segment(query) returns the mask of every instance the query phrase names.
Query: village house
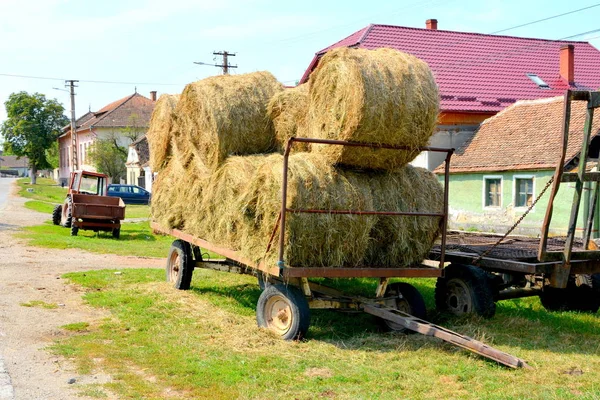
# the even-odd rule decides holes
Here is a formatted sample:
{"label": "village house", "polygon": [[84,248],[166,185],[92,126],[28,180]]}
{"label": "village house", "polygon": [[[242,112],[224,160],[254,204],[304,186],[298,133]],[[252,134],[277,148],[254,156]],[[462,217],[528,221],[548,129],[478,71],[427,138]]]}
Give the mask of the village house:
{"label": "village house", "polygon": [[[300,82],[307,82],[320,59],[328,50],[342,46],[371,49],[387,47],[409,53],[427,62],[433,72],[440,91],[440,113],[436,130],[430,142],[430,146],[458,148],[470,139],[481,122],[520,100],[529,100],[559,96],[568,88],[582,90],[600,88],[600,52],[587,42],[537,39],[439,30],[437,19],[426,20],[426,29],[374,24],[368,26],[316,53]],[[433,170],[442,163],[444,155],[424,152],[412,164]]]}
{"label": "village house", "polygon": [[[560,156],[563,137],[563,112],[564,96],[552,98],[518,102],[483,122],[471,140],[453,156],[450,165],[449,201],[450,211],[449,221],[450,228],[505,233],[534,202],[553,175]],[[564,172],[573,171],[578,165],[582,141],[587,102],[572,101],[568,146],[566,154]],[[569,221],[574,189],[574,183],[562,183],[555,201],[550,233],[565,235]],[[549,198],[549,190],[541,198],[528,215],[519,225],[515,233],[539,235]],[[597,159],[600,147],[600,115],[596,114],[593,120],[590,147],[588,154],[589,159]],[[586,216],[591,190],[584,190],[581,216]],[[443,175],[441,165],[435,172]],[[596,218],[595,233],[598,228],[598,218]],[[591,169],[596,163],[587,163]]]}
{"label": "village house", "polygon": [[[96,170],[89,160],[88,151],[91,145],[98,139],[114,139],[120,147],[128,149],[132,141],[128,138],[133,132],[138,138],[144,136],[148,128],[150,119],[156,100],[156,92],[152,90],[150,98],[143,96],[137,92],[109,104],[96,112],[88,112],[76,120],[76,135],[78,168],[92,171]],[[59,182],[67,182],[72,169],[71,142],[71,129],[70,125],[63,128],[63,133],[59,138]]]}
{"label": "village house", "polygon": [[12,155],[4,155],[0,154],[0,169],[7,169],[15,171],[18,176],[23,177],[28,176],[29,170],[29,160],[26,156],[20,157]]}
{"label": "village house", "polygon": [[146,136],[144,135],[134,142],[129,147],[126,164],[127,170],[127,183],[133,185],[137,185],[151,192],[152,188],[153,176],[149,163],[149,148]]}

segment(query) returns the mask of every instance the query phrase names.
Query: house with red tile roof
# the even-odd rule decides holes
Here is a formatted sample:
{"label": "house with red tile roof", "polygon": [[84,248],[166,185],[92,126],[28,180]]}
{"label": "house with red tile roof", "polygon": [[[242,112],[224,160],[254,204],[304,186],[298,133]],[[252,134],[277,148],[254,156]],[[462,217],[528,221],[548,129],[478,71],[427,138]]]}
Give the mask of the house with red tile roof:
{"label": "house with red tile roof", "polygon": [[[386,25],[372,24],[316,53],[300,82],[307,82],[320,59],[328,50],[342,46],[371,49],[386,47],[409,53],[427,62],[433,72],[440,91],[440,115],[436,132],[431,141],[432,146],[457,148],[470,139],[480,123],[519,100],[529,100],[559,96],[567,89],[594,90],[600,88],[600,51],[587,42],[537,39],[439,30],[437,20],[426,20],[426,29]],[[414,163],[432,170],[442,162],[442,155],[423,153]]]}
{"label": "house with red tile roof", "polygon": [[[563,121],[564,95],[555,98],[519,101],[482,123],[471,140],[467,142],[453,155],[450,166],[449,202],[450,210],[450,228],[504,233],[518,220],[540,194],[553,175],[560,158],[563,138]],[[569,138],[564,167],[564,171],[573,171],[578,165],[582,142],[587,102],[572,101]],[[566,234],[573,198],[574,183],[562,183],[555,202],[551,230],[555,234]],[[536,235],[540,233],[549,197],[548,190],[518,227],[517,233]],[[600,147],[600,115],[595,114],[592,126],[592,138],[588,155],[589,159],[598,159]],[[434,171],[439,174],[444,174],[441,166]],[[584,196],[590,196],[591,190],[584,190]]]}
{"label": "house with red tile roof", "polygon": [[[95,171],[95,167],[91,163],[87,153],[91,145],[98,139],[115,139],[120,146],[127,150],[132,141],[125,132],[135,130],[139,137],[144,136],[148,128],[150,118],[156,102],[156,92],[152,91],[150,99],[136,92],[133,94],[113,102],[96,112],[88,112],[76,120],[76,131],[75,131],[77,147],[78,169]],[[59,138],[59,181],[67,181],[72,169],[71,136],[71,128],[69,124],[63,129],[63,133]]]}
{"label": "house with red tile roof", "polygon": [[149,191],[152,190],[153,175],[149,163],[149,154],[150,156],[149,146],[146,136],[145,134],[129,145],[128,154],[126,162],[127,172],[127,183],[140,186]]}

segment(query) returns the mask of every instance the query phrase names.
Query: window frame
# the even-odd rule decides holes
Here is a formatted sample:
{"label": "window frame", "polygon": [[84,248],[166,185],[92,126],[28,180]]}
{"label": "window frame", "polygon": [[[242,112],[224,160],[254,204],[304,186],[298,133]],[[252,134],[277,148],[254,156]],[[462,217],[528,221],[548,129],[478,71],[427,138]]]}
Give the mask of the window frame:
{"label": "window frame", "polygon": [[[521,174],[517,175],[513,175],[513,194],[512,199],[514,208],[518,210],[525,210],[531,207],[527,205],[521,206],[517,206],[518,189],[516,184],[518,179],[530,179],[532,182],[532,203],[535,199],[536,193],[536,182],[535,175],[531,174]],[[535,210],[535,206],[532,210],[533,211]]]}
{"label": "window frame", "polygon": [[[503,183],[504,179],[502,175],[483,175],[482,196],[482,208],[485,210],[495,210],[502,209],[503,203]],[[500,185],[499,206],[486,205],[487,193],[487,180],[500,180]]]}

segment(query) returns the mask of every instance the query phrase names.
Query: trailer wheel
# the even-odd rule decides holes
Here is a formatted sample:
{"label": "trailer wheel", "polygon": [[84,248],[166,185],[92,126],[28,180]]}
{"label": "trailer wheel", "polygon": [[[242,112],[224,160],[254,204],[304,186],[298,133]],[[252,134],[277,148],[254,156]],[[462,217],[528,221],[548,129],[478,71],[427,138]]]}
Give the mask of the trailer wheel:
{"label": "trailer wheel", "polygon": [[62,214],[62,205],[60,204],[54,207],[52,214],[52,220],[54,225],[60,225]]}
{"label": "trailer wheel", "polygon": [[166,272],[166,277],[167,281],[172,283],[176,289],[183,290],[188,290],[190,287],[194,266],[191,254],[191,249],[189,243],[178,239],[172,243],[167,259]]}
{"label": "trailer wheel", "polygon": [[67,196],[64,203],[62,207],[61,221],[61,225],[68,228],[71,227],[72,219],[72,200],[70,196]]}
{"label": "trailer wheel", "polygon": [[539,296],[541,302],[544,308],[549,311],[571,311],[595,313],[600,309],[600,274],[591,275],[583,274],[581,275],[576,275],[574,279],[570,279],[568,283],[567,288],[563,289],[548,287],[544,287],[542,292]]}
{"label": "trailer wheel", "polygon": [[496,307],[491,283],[485,271],[474,266],[457,264],[452,264],[445,268],[445,276],[437,280],[435,291],[435,296],[436,308],[441,311],[448,311],[457,316],[474,313],[487,318],[491,318],[495,313]]}
{"label": "trailer wheel", "polygon": [[71,236],[77,236],[78,234],[79,228],[72,224],[71,227]]}
{"label": "trailer wheel", "polygon": [[116,239],[119,239],[120,237],[120,228],[113,228],[112,231],[112,237]]}
{"label": "trailer wheel", "polygon": [[298,288],[281,284],[267,285],[265,289],[261,294],[258,300],[256,314],[257,322],[258,326],[267,328],[279,335],[285,340],[298,340],[302,339],[308,330],[310,323],[310,312],[308,303],[304,295]]}
{"label": "trailer wheel", "polygon": [[[385,293],[385,297],[395,297],[393,306],[398,310],[412,315],[420,319],[426,319],[426,308],[424,300],[419,291],[413,286],[404,282],[399,282],[388,285]],[[390,330],[402,332],[413,332],[396,323],[384,319],[382,321],[385,327]]]}

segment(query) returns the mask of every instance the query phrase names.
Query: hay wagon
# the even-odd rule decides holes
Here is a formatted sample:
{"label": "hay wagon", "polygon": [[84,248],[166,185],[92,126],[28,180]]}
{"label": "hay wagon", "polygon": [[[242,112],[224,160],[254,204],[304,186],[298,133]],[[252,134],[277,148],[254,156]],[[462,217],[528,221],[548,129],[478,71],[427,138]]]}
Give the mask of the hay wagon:
{"label": "hay wagon", "polygon": [[[443,274],[448,198],[448,168],[453,149],[426,147],[421,150],[446,153],[446,168],[443,210],[432,212],[387,212],[383,211],[292,209],[287,207],[288,160],[293,143],[314,143],[343,146],[371,147],[406,150],[405,147],[366,144],[333,140],[298,138],[290,138],[283,159],[283,180],[280,215],[267,246],[266,253],[275,244],[277,231],[279,246],[277,265],[269,265],[264,262],[255,263],[241,256],[239,252],[224,248],[180,230],[166,228],[152,221],[153,230],[176,237],[167,256],[166,277],[178,289],[189,289],[194,268],[203,268],[226,272],[255,275],[262,290],[257,306],[256,317],[259,326],[268,328],[287,340],[303,338],[310,325],[310,309],[333,309],[343,311],[363,311],[382,319],[390,330],[411,330],[422,334],[436,337],[514,368],[527,366],[523,360],[488,346],[473,339],[425,321],[425,302],[416,287],[404,282],[389,283],[391,278],[442,278]],[[287,213],[328,213],[332,214],[434,217],[440,219],[442,251],[435,263],[389,268],[368,267],[356,268],[314,268],[287,266],[284,261],[286,217]],[[311,281],[310,278],[378,278],[378,286],[372,298],[348,296],[333,288]],[[223,259],[204,259],[201,248],[220,255]]]}

